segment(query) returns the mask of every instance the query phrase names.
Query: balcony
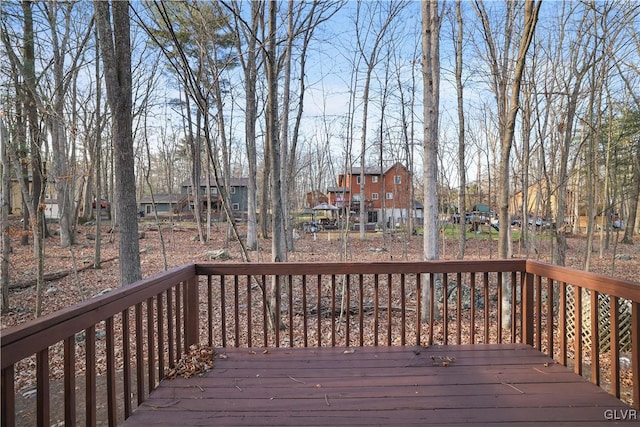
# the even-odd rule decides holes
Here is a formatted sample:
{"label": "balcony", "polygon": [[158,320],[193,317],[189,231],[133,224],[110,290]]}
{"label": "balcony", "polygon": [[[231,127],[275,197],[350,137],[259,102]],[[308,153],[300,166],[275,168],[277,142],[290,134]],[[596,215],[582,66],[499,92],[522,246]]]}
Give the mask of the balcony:
{"label": "balcony", "polygon": [[[640,286],[636,283],[527,260],[368,263],[188,264],[17,327],[1,330],[2,400],[2,426],[55,424],[118,425],[178,424],[307,425],[387,424],[556,422],[597,424],[609,420],[638,420],[640,404]],[[181,356],[197,349],[215,348],[214,368],[200,376],[165,378],[177,366],[195,366],[195,361]],[[20,391],[33,386],[36,395],[25,403]],[[33,421],[24,420],[32,411]]]}

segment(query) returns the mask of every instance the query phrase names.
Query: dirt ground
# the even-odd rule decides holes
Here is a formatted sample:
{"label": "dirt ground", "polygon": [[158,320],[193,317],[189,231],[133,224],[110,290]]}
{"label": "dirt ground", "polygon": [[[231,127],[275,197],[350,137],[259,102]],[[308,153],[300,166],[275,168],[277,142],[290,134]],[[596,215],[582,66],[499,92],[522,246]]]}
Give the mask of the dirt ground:
{"label": "dirt ground", "polygon": [[[47,237],[45,244],[45,269],[47,275],[59,278],[45,282],[43,299],[44,315],[92,297],[106,290],[118,288],[119,268],[117,238],[108,223],[102,227],[101,268],[97,270],[92,267],[95,250],[95,226],[79,226],[77,244],[70,248],[60,248],[58,236]],[[365,240],[360,240],[357,232],[348,234],[346,252],[337,231],[321,232],[316,235],[300,231],[295,233],[295,251],[288,254],[288,261],[324,262],[339,261],[387,261],[420,260],[422,256],[422,237],[399,232],[393,233],[368,232]],[[227,249],[230,258],[221,262],[230,263],[243,261],[239,245],[227,237],[227,227],[223,223],[212,226],[211,239],[205,243],[198,241],[194,224],[185,223],[173,224],[166,222],[161,223],[164,251],[157,225],[146,221],[139,224],[142,277],[148,277],[163,271],[165,251],[167,268],[194,262],[209,262],[213,251]],[[31,245],[21,246],[19,235],[20,223],[16,220],[12,224],[12,251],[10,257],[10,277],[9,310],[2,317],[2,328],[25,322],[34,318],[36,266]],[[640,244],[627,245],[611,242],[600,257],[600,236],[596,236],[594,249],[591,255],[590,271],[640,282]],[[486,229],[468,239],[465,254],[465,259],[488,259],[497,257],[497,232]],[[551,260],[552,240],[549,234],[534,234],[528,246],[521,241],[513,241],[513,257],[526,257],[547,261]],[[586,238],[571,236],[568,240],[567,266],[583,269],[586,253]],[[453,238],[443,238],[440,242],[440,259],[457,259],[458,241]],[[248,252],[252,262],[270,262],[271,240],[261,239],[259,251]],[[239,227],[241,235],[246,231],[241,223]],[[53,224],[49,227],[54,234],[57,226]]]}
{"label": "dirt ground", "polygon": [[[77,243],[71,248],[60,248],[58,236],[48,237],[45,244],[45,268],[48,279],[44,287],[43,304],[45,314],[58,310],[118,287],[119,269],[117,235],[112,234],[110,224],[105,224],[101,232],[101,269],[92,268],[95,249],[95,226],[81,226],[78,230]],[[166,254],[166,269],[192,262],[210,262],[214,252],[223,249],[228,251],[229,259],[215,262],[235,263],[243,261],[239,245],[227,237],[227,226],[219,224],[213,227],[210,242],[200,243],[194,225],[186,223],[172,224],[166,222],[161,224],[163,247],[157,225],[151,222],[140,222],[141,270],[145,278],[164,271]],[[365,240],[360,240],[358,233],[350,233],[347,237],[346,251],[338,231],[315,234],[296,232],[295,251],[289,254],[289,261],[327,262],[336,261],[386,261],[421,260],[423,237],[402,233],[368,233]],[[31,245],[20,246],[19,230],[20,222],[13,221],[10,263],[11,290],[9,294],[9,309],[2,317],[2,328],[26,322],[34,318],[36,265]],[[591,271],[640,282],[640,244],[624,245],[611,242],[600,257],[599,240],[596,237],[596,246],[591,255]],[[486,228],[468,238],[465,259],[484,259],[497,258],[497,233]],[[514,257],[526,257],[549,261],[552,253],[552,240],[548,234],[533,235],[528,246],[521,241],[513,241]],[[35,419],[33,387],[25,387],[17,397],[16,409],[20,425],[34,425]],[[579,269],[584,265],[586,242],[585,237],[571,237],[568,241],[567,265]],[[441,259],[457,259],[458,240],[444,237],[440,242]],[[262,238],[259,251],[249,252],[252,262],[270,262],[271,241]],[[52,406],[60,407],[62,385],[61,381],[52,381]],[[241,223],[240,234],[247,232]],[[97,396],[98,401],[104,401],[104,396]],[[101,394],[105,387],[98,387]],[[51,225],[51,231],[55,231],[55,225]],[[81,418],[83,410],[79,408]]]}

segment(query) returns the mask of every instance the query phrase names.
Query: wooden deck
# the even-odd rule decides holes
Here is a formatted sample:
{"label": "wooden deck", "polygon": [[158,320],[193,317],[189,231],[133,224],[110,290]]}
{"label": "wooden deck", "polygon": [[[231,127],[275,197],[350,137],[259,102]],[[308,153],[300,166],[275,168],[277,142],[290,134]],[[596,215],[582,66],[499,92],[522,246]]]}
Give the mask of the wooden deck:
{"label": "wooden deck", "polygon": [[475,425],[533,425],[551,422],[555,425],[598,425],[626,420],[638,422],[639,413],[612,396],[531,347],[521,344],[477,344],[459,346],[318,348],[224,349],[222,358],[217,354],[214,369],[202,377],[165,380],[125,422],[126,426],[166,425],[175,426],[213,425],[326,425]]}

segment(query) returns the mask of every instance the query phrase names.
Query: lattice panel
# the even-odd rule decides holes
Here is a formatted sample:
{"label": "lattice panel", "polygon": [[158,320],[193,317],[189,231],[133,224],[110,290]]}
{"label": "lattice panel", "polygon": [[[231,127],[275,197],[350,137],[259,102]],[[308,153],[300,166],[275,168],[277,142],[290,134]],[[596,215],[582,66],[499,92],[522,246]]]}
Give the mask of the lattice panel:
{"label": "lattice panel", "polygon": [[[605,352],[609,350],[611,345],[610,326],[610,296],[599,294],[598,299],[599,335],[600,351]],[[620,351],[624,352],[631,351],[631,329],[632,325],[631,308],[631,304],[626,300],[619,300],[619,311],[618,315],[619,327],[619,335]],[[591,348],[591,297],[589,291],[583,289],[582,296],[582,340],[585,350]],[[572,287],[568,285],[566,294],[567,318],[567,337],[572,340],[575,335],[575,300]]]}

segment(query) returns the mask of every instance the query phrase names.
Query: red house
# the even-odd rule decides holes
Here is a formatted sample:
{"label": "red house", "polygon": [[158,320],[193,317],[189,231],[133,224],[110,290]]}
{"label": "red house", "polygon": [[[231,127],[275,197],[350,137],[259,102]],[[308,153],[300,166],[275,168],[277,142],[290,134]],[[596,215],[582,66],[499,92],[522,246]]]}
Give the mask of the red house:
{"label": "red house", "polygon": [[[367,222],[376,223],[399,224],[407,220],[409,215],[420,216],[415,214],[415,207],[411,201],[411,177],[409,172],[403,164],[398,162],[386,168],[374,167],[365,167],[363,177],[361,173],[361,168],[355,167],[346,173],[338,175],[338,187],[331,187],[327,189],[329,203],[359,216],[360,209],[365,209]],[[364,188],[364,200],[361,201],[361,188]]]}

